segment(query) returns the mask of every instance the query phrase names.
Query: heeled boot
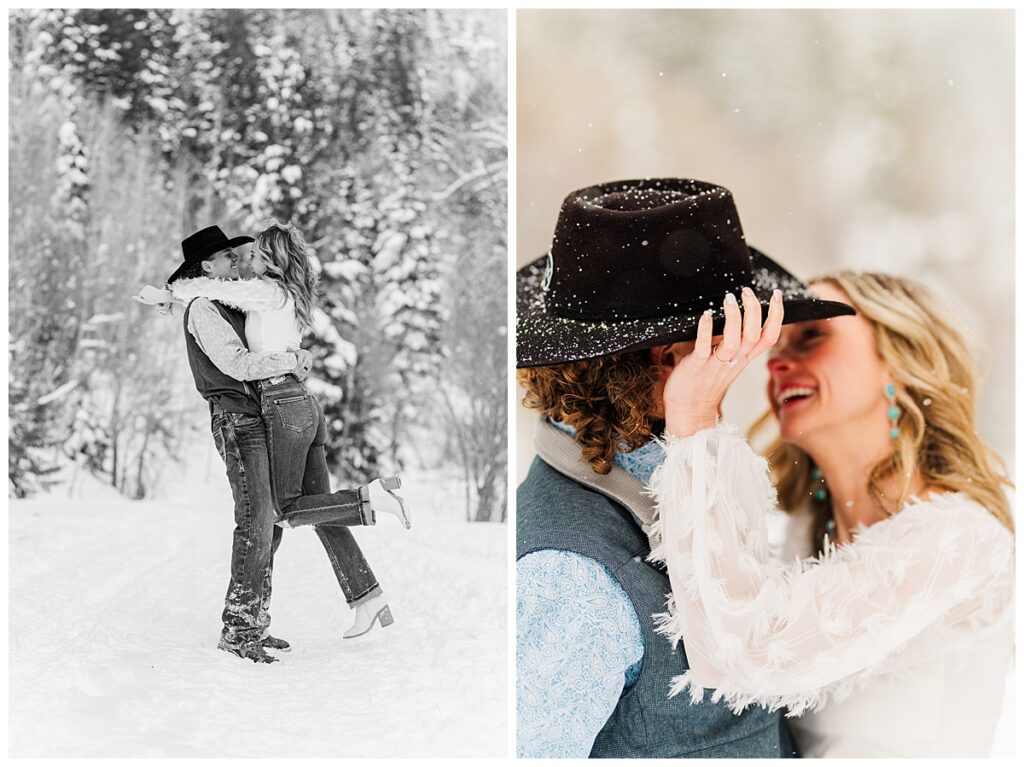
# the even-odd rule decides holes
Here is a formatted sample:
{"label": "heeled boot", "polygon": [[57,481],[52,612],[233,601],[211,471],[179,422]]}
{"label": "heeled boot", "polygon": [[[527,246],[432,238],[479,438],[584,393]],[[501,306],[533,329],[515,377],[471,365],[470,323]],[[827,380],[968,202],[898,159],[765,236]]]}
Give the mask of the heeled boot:
{"label": "heeled boot", "polygon": [[[362,516],[364,524],[373,524],[375,518],[378,511],[394,515],[400,520],[406,529],[411,529],[411,519],[403,498],[393,491],[401,488],[401,479],[397,476],[377,478],[368,484],[359,487],[359,498],[363,507]],[[283,528],[290,528],[319,523],[308,521],[308,512],[294,512],[294,516],[300,520],[294,524],[289,515],[276,515],[275,524]],[[301,518],[306,517],[306,522]]]}
{"label": "heeled boot", "polygon": [[399,476],[377,478],[366,486],[371,507],[375,514],[379,512],[385,512],[394,515],[402,522],[406,529],[411,529],[411,521],[408,511],[405,506],[405,499],[393,492],[401,487],[401,482]]}
{"label": "heeled boot", "polygon": [[373,628],[375,623],[379,623],[382,628],[393,624],[394,620],[387,602],[383,594],[379,594],[356,607],[356,616],[354,624],[343,635],[344,639],[354,638],[366,634]]}

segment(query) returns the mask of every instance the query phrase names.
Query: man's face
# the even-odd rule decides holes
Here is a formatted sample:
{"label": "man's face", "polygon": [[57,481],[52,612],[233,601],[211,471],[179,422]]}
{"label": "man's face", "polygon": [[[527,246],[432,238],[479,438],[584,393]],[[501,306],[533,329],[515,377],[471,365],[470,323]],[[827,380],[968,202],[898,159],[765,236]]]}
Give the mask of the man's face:
{"label": "man's face", "polygon": [[238,257],[232,249],[228,248],[216,253],[206,259],[202,263],[202,268],[206,275],[214,279],[231,280],[238,278],[237,265]]}

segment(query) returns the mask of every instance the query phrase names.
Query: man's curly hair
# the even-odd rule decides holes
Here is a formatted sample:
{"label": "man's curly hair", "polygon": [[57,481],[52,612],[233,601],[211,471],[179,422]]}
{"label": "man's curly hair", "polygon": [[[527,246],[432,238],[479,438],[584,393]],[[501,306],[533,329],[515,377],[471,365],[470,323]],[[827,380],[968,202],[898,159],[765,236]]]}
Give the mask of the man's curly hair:
{"label": "man's curly hair", "polygon": [[523,405],[575,429],[577,442],[582,446],[584,458],[596,473],[605,474],[610,472],[615,453],[633,451],[646,443],[662,423],[656,395],[658,373],[650,358],[649,349],[544,367],[525,368],[518,371],[518,380],[526,390]]}

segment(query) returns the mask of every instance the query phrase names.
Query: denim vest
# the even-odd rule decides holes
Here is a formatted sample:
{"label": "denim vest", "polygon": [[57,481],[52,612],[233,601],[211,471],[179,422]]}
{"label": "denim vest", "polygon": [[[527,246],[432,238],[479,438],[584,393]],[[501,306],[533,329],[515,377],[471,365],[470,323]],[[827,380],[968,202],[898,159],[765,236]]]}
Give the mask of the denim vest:
{"label": "denim vest", "polygon": [[[621,500],[628,494],[631,477],[623,471],[602,489],[579,481],[587,474],[599,479],[580,459],[577,452],[577,467],[559,466],[563,473],[537,457],[517,494],[517,559],[540,549],[561,549],[589,557],[603,564],[617,579],[632,602],[640,622],[645,648],[639,680],[625,691],[593,745],[590,757],[727,757],[740,758],[797,756],[781,713],[770,713],[762,708],[749,708],[741,715],[732,714],[725,703],[711,704],[707,692],[704,702],[693,704],[686,693],[669,699],[670,679],[688,669],[684,647],[673,649],[669,640],[655,632],[652,614],[665,612],[666,596],[671,589],[666,572],[645,561],[651,547],[638,519]],[[635,480],[638,508],[651,503],[639,494],[639,482]],[[572,438],[561,434],[571,444]]]}
{"label": "denim vest", "polygon": [[[203,351],[196,340],[188,329],[188,323],[192,302],[190,302],[184,314],[184,324],[187,355],[197,390],[210,403],[211,409],[215,405],[228,412],[260,416],[262,411],[259,398],[253,387],[244,382],[237,381],[221,371]],[[245,334],[245,314],[213,302],[225,320],[231,324],[245,348],[248,349]]]}

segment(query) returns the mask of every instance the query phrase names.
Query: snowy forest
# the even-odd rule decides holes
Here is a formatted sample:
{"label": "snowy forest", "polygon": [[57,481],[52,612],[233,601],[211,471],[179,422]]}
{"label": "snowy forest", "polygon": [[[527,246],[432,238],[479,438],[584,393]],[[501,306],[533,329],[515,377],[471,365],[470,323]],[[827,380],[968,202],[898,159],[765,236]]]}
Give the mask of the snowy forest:
{"label": "snowy forest", "polygon": [[506,210],[507,206],[506,21],[503,11],[407,10],[78,10],[11,10],[9,18],[9,327],[9,495],[21,498],[95,476],[133,500],[168,492],[168,477],[193,446],[209,442],[207,408],[192,384],[185,355],[180,312],[168,318],[130,299],[144,283],[160,286],[180,261],[180,240],[214,222],[230,235],[252,232],[270,217],[296,225],[314,247],[321,270],[322,297],[313,332],[303,341],[316,358],[308,384],[328,416],[330,466],[338,482],[353,483],[410,466],[455,472],[465,489],[451,507],[469,521],[506,520]]}

